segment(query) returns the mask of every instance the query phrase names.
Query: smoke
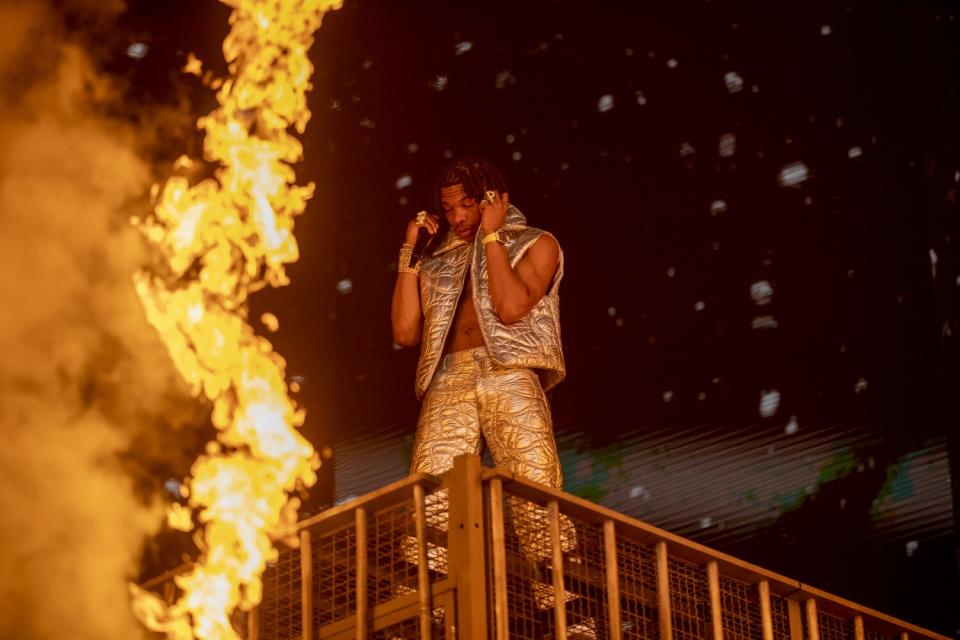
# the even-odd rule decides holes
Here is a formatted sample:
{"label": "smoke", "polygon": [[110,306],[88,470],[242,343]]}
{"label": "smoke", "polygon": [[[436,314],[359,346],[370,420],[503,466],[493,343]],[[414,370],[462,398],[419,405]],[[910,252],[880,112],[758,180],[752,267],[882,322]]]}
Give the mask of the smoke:
{"label": "smoke", "polygon": [[[100,114],[117,112],[117,89],[100,74],[80,43],[65,37],[76,27],[89,32],[117,17],[118,4],[96,0],[60,3],[6,1],[0,5],[4,36],[0,41],[0,300],[0,546],[0,637],[22,639],[71,637],[80,640],[127,640],[144,635],[131,613],[127,583],[135,578],[144,539],[161,525],[162,508],[147,498],[146,479],[167,468],[186,472],[190,440],[177,426],[195,418],[196,403],[189,399],[156,335],[146,322],[129,278],[146,257],[141,240],[129,224],[130,215],[144,211],[152,175],[138,154],[138,139],[124,124]],[[62,22],[68,15],[71,31]]]}

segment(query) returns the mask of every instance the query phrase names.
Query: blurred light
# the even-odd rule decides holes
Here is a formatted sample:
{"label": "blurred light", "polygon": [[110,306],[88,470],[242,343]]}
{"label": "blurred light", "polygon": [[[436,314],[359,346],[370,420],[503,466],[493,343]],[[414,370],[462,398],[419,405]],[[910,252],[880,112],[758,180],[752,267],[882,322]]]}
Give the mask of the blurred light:
{"label": "blurred light", "polygon": [[670,58],[667,62],[667,66],[672,69],[677,67],[678,65],[678,61],[674,58]]}
{"label": "blurred light", "polygon": [[519,161],[522,157],[522,153],[519,151],[514,151],[511,156],[514,162],[515,161]]}
{"label": "blurred light", "polygon": [[674,392],[670,390],[667,391],[666,391],[662,394],[662,398],[665,403],[667,403],[671,402],[674,396]]}
{"label": "blurred light", "polygon": [[907,557],[911,557],[917,552],[920,543],[916,540],[912,540],[907,542],[905,548]]}
{"label": "blurred light", "polygon": [[645,96],[642,91],[638,90],[635,92],[636,100],[638,105],[642,106],[647,104],[647,100]]}
{"label": "blurred light", "polygon": [[700,528],[705,529],[709,528],[712,524],[712,517],[706,516],[700,519]]}
{"label": "blurred light", "polygon": [[784,430],[787,435],[792,435],[796,433],[799,429],[799,425],[797,419],[795,415],[791,415],[789,420]]}
{"label": "blurred light", "polygon": [[769,329],[776,329],[779,325],[778,321],[771,315],[767,315],[765,316],[760,316],[756,317],[752,320],[751,325],[754,330]]}
{"label": "blurred light", "polygon": [[934,248],[929,248],[929,257],[931,265],[931,270],[932,278],[936,279],[937,275],[938,255]]}
{"label": "blurred light", "polygon": [[791,187],[796,186],[806,181],[809,177],[809,171],[806,165],[802,162],[797,161],[786,165],[781,170],[778,180],[781,187]]}
{"label": "blurred light", "polygon": [[719,140],[719,155],[722,157],[729,157],[735,155],[736,145],[736,136],[732,133],[724,133]]}
{"label": "blurred light", "polygon": [[821,26],[820,31],[821,35],[826,36],[830,35],[832,32],[832,28],[829,24],[825,24]]}
{"label": "blurred light", "polygon": [[352,280],[348,279],[341,279],[337,284],[337,289],[340,294],[345,295],[351,293],[353,289],[353,285]]}
{"label": "blurred light", "polygon": [[444,74],[438,74],[430,80],[429,85],[431,88],[438,92],[443,91],[447,86],[449,82],[448,76]]}
{"label": "blurred light", "polygon": [[516,79],[509,70],[503,70],[498,73],[495,80],[495,88],[502,89],[510,85],[516,84],[517,80]]}
{"label": "blurred light", "polygon": [[861,377],[856,383],[854,389],[855,393],[859,394],[865,392],[868,388],[868,383],[866,379]]}
{"label": "blurred light", "polygon": [[727,203],[722,199],[717,199],[712,202],[710,207],[711,215],[716,215],[727,211]]}
{"label": "blurred light", "polygon": [[630,498],[635,498],[642,497],[646,499],[650,499],[650,495],[648,491],[644,486],[640,485],[636,485],[630,489],[629,494]]}
{"label": "blurred light", "polygon": [[473,43],[469,41],[462,41],[455,45],[455,55],[461,55],[472,50],[473,46]]}
{"label": "blurred light", "polygon": [[408,174],[402,174],[396,181],[394,186],[398,189],[403,189],[408,187],[412,185],[412,177]]}
{"label": "blurred light", "polygon": [[743,89],[744,83],[743,79],[737,72],[732,71],[724,74],[724,79],[728,92],[732,94],[740,91]]}
{"label": "blurred light", "polygon": [[757,305],[761,306],[771,303],[774,290],[772,286],[767,280],[761,280],[751,284],[750,291],[751,298]]}
{"label": "blurred light", "polygon": [[392,342],[391,346],[394,351],[398,351],[403,349],[404,347],[403,346],[396,343],[397,342]]}
{"label": "blurred light", "polygon": [[181,490],[181,484],[178,480],[170,478],[164,482],[164,489],[173,496],[177,498],[181,497],[180,488]]}
{"label": "blurred light", "polygon": [[705,302],[703,301],[697,301],[694,306],[695,310],[699,312],[704,310],[705,308]]}
{"label": "blurred light", "polygon": [[419,149],[419,145],[416,143],[409,143],[407,146],[407,151],[409,154],[413,154],[417,152]]}
{"label": "blurred light", "polygon": [[705,401],[707,396],[706,392],[700,392],[698,395],[698,400],[702,402],[703,401]]}
{"label": "blurred light", "polygon": [[127,55],[136,60],[141,60],[145,58],[150,51],[150,48],[143,42],[135,42],[128,47],[127,48]]}
{"label": "blurred light", "polygon": [[605,94],[599,98],[597,107],[600,112],[606,112],[611,110],[614,106],[614,97],[610,94]]}
{"label": "blurred light", "polygon": [[760,415],[764,418],[768,418],[774,416],[779,408],[781,397],[779,391],[775,390],[768,390],[764,389],[761,393],[759,408]]}
{"label": "blurred light", "polygon": [[616,314],[616,308],[612,306],[608,308],[607,312],[609,317],[614,317]]}
{"label": "blurred light", "polygon": [[506,135],[506,142],[509,144],[513,144],[517,138],[511,133]]}
{"label": "blurred light", "polygon": [[375,128],[376,124],[374,120],[366,116],[365,116],[360,120],[360,125],[362,128],[371,129],[371,130]]}
{"label": "blurred light", "polygon": [[149,51],[149,47],[144,43],[138,42],[130,44],[126,52],[129,57],[135,59],[143,59]]}
{"label": "blurred light", "polygon": [[361,67],[363,70],[367,70],[371,69],[374,63],[373,59],[371,58],[366,58],[361,62]]}
{"label": "blurred light", "polygon": [[690,143],[685,141],[681,145],[679,151],[679,156],[684,157],[695,154],[695,148]]}
{"label": "blurred light", "polygon": [[617,318],[615,323],[617,327],[622,327],[624,323],[624,320],[621,318]]}
{"label": "blurred light", "polygon": [[673,278],[676,274],[676,272],[675,268],[671,267],[667,269],[667,275],[669,278]]}
{"label": "blurred light", "polygon": [[847,153],[849,159],[853,159],[861,157],[863,153],[862,149],[858,146],[854,146],[849,149]]}

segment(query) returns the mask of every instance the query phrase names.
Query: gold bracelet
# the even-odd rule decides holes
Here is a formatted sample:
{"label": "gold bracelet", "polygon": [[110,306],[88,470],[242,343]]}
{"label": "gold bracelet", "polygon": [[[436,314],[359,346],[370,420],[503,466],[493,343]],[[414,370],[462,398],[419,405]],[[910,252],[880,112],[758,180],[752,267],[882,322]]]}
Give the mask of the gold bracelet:
{"label": "gold bracelet", "polygon": [[418,274],[420,270],[420,262],[419,259],[415,265],[411,265],[411,263],[414,245],[406,243],[401,245],[398,262],[398,273],[409,273]]}

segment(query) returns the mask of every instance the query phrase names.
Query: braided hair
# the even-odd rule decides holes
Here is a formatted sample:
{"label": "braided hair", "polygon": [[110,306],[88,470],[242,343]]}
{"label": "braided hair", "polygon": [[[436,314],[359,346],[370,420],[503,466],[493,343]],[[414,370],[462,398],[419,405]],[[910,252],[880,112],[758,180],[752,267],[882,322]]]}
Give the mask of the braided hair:
{"label": "braided hair", "polygon": [[468,155],[449,160],[440,168],[434,181],[432,190],[435,210],[443,218],[440,192],[441,188],[461,184],[467,197],[479,202],[483,199],[486,191],[491,190],[501,193],[506,191],[506,184],[499,170],[487,160],[477,156]]}

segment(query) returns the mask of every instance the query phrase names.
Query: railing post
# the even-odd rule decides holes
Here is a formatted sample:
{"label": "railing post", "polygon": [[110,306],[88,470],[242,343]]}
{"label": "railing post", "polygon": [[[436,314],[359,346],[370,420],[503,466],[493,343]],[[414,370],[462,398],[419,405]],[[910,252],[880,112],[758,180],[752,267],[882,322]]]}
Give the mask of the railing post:
{"label": "railing post", "polygon": [[711,615],[712,635],[712,640],[723,640],[722,608],[721,601],[719,577],[719,569],[716,561],[711,561],[707,563],[707,574]]}
{"label": "railing post", "polygon": [[507,590],[506,545],[504,514],[504,501],[502,483],[501,478],[494,478],[490,480],[489,496],[489,504],[491,524],[491,554],[493,566],[493,596],[495,620],[495,640],[509,640],[508,607]]}
{"label": "railing post", "polygon": [[431,640],[431,592],[427,552],[426,525],[425,492],[422,485],[416,484],[413,488],[415,519],[415,528],[417,548],[417,561],[420,640]]}
{"label": "railing post", "polygon": [[854,618],[854,640],[866,640],[864,623],[862,615],[856,615]]}
{"label": "railing post", "polygon": [[247,612],[247,640],[259,640],[260,636],[260,605],[258,604]]}
{"label": "railing post", "polygon": [[673,640],[672,627],[671,600],[669,573],[669,560],[666,543],[661,541],[656,544],[657,585],[658,613],[660,628],[660,640]]}
{"label": "railing post", "polygon": [[559,506],[556,500],[549,500],[548,507],[549,524],[552,556],[552,577],[554,596],[555,630],[554,637],[558,640],[567,640],[566,611],[566,592],[564,583],[563,560],[563,555],[559,517]]}
{"label": "railing post", "polygon": [[803,615],[799,601],[788,598],[786,600],[788,611],[788,616],[790,632],[790,640],[804,640],[803,625]]}
{"label": "railing post", "polygon": [[805,608],[807,628],[807,636],[808,640],[819,640],[819,621],[815,599],[811,598],[805,601]]}
{"label": "railing post", "polygon": [[447,475],[449,490],[449,549],[451,576],[455,580],[456,592],[457,638],[487,639],[485,544],[483,493],[480,458],[473,455],[463,455],[454,459],[453,469]]}
{"label": "railing post", "polygon": [[301,604],[302,640],[312,640],[313,632],[313,581],[312,544],[309,530],[303,529],[300,533],[301,588]]}
{"label": "railing post", "polygon": [[773,640],[773,633],[772,614],[769,583],[767,580],[761,580],[757,585],[760,608],[762,636],[763,640]]}
{"label": "railing post", "polygon": [[620,598],[615,527],[613,520],[607,519],[603,522],[605,572],[608,608],[609,636],[610,640],[622,640],[622,629],[620,609]]}
{"label": "railing post", "polygon": [[356,621],[355,636],[357,640],[366,640],[368,635],[368,602],[367,593],[368,571],[368,561],[367,548],[368,544],[367,525],[367,514],[365,508],[359,507],[355,510],[355,534],[357,548],[356,569]]}

